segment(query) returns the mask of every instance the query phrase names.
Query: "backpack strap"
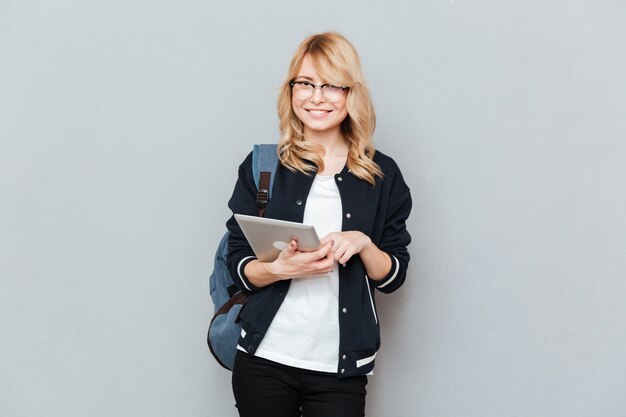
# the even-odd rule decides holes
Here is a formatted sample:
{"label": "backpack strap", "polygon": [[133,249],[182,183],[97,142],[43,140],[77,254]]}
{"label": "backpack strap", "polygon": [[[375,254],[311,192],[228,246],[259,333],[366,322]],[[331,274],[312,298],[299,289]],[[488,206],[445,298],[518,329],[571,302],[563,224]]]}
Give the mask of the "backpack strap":
{"label": "backpack strap", "polygon": [[270,199],[273,186],[274,176],[278,165],[277,144],[255,144],[253,148],[253,156],[252,167],[254,180],[257,187],[257,199],[258,214],[261,218],[264,214],[265,208]]}

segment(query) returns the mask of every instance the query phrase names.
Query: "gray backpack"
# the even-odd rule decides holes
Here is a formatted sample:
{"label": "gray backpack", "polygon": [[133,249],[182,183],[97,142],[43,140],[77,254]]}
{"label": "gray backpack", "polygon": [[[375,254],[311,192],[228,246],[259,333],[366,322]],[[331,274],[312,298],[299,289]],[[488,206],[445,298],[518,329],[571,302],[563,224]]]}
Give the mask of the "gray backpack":
{"label": "gray backpack", "polygon": [[[240,311],[251,293],[239,290],[229,272],[226,261],[228,253],[228,242],[229,232],[227,231],[222,238],[218,246],[214,260],[213,272],[209,278],[210,293],[214,306],[214,315],[210,323],[207,337],[207,341],[210,351],[221,366],[229,370],[233,369],[234,361],[238,339],[241,333],[241,327],[237,319]],[[265,207],[269,201],[273,186],[274,175],[278,166],[277,145],[273,144],[253,145],[253,164],[252,168],[255,183],[257,187],[257,199],[258,215],[263,216]]]}

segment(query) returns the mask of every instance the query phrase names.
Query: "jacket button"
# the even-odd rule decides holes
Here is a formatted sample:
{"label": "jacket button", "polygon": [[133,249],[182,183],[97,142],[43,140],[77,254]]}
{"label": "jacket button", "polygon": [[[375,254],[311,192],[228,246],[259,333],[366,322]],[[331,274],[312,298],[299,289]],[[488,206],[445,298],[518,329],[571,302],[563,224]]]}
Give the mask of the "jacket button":
{"label": "jacket button", "polygon": [[300,199],[299,198],[296,202],[297,205],[299,206],[303,204],[303,201]]}
{"label": "jacket button", "polygon": [[340,176],[338,177],[337,178],[338,181],[342,181],[342,177]]}
{"label": "jacket button", "polygon": [[340,373],[341,372],[343,375],[345,373],[345,369],[341,369]]}
{"label": "jacket button", "polygon": [[256,340],[259,340],[261,336],[259,333],[257,333],[254,335],[254,339]]}
{"label": "jacket button", "polygon": [[254,347],[253,345],[249,345],[248,348],[248,353],[252,353],[254,351]]}
{"label": "jacket button", "polygon": [[344,307],[342,310],[343,313],[347,313],[348,309],[347,311],[347,308]]}
{"label": "jacket button", "polygon": [[347,218],[351,218],[351,214],[349,213],[347,213],[346,216]]}
{"label": "jacket button", "polygon": [[344,354],[342,357],[343,360],[346,360],[347,358],[348,357]]}

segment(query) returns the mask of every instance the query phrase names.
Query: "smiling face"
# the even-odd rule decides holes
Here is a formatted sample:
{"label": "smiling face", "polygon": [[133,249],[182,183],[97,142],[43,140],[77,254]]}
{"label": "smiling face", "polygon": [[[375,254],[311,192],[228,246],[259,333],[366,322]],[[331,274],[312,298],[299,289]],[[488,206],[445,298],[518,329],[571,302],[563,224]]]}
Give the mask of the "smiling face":
{"label": "smiling face", "polygon": [[[321,134],[336,135],[340,133],[341,122],[348,116],[347,105],[347,92],[343,93],[338,101],[329,101],[324,97],[322,89],[315,88],[312,95],[308,97],[297,94],[292,94],[292,107],[295,114],[303,124],[305,138],[309,134],[314,133],[317,135]],[[320,85],[327,83],[317,73],[314,68],[309,57],[305,56],[294,80],[295,81],[307,81],[316,85]]]}

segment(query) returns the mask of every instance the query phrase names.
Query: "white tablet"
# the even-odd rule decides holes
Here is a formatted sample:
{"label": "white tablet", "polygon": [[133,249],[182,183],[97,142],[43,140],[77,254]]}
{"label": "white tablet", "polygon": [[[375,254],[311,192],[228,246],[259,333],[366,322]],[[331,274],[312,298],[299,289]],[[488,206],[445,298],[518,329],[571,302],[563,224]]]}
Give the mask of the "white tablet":
{"label": "white tablet", "polygon": [[239,214],[235,214],[234,216],[258,259],[261,261],[270,262],[277,258],[281,250],[287,247],[290,241],[294,238],[298,243],[298,250],[303,251],[313,251],[319,249],[321,245],[319,238],[315,230],[314,226],[300,223]]}

